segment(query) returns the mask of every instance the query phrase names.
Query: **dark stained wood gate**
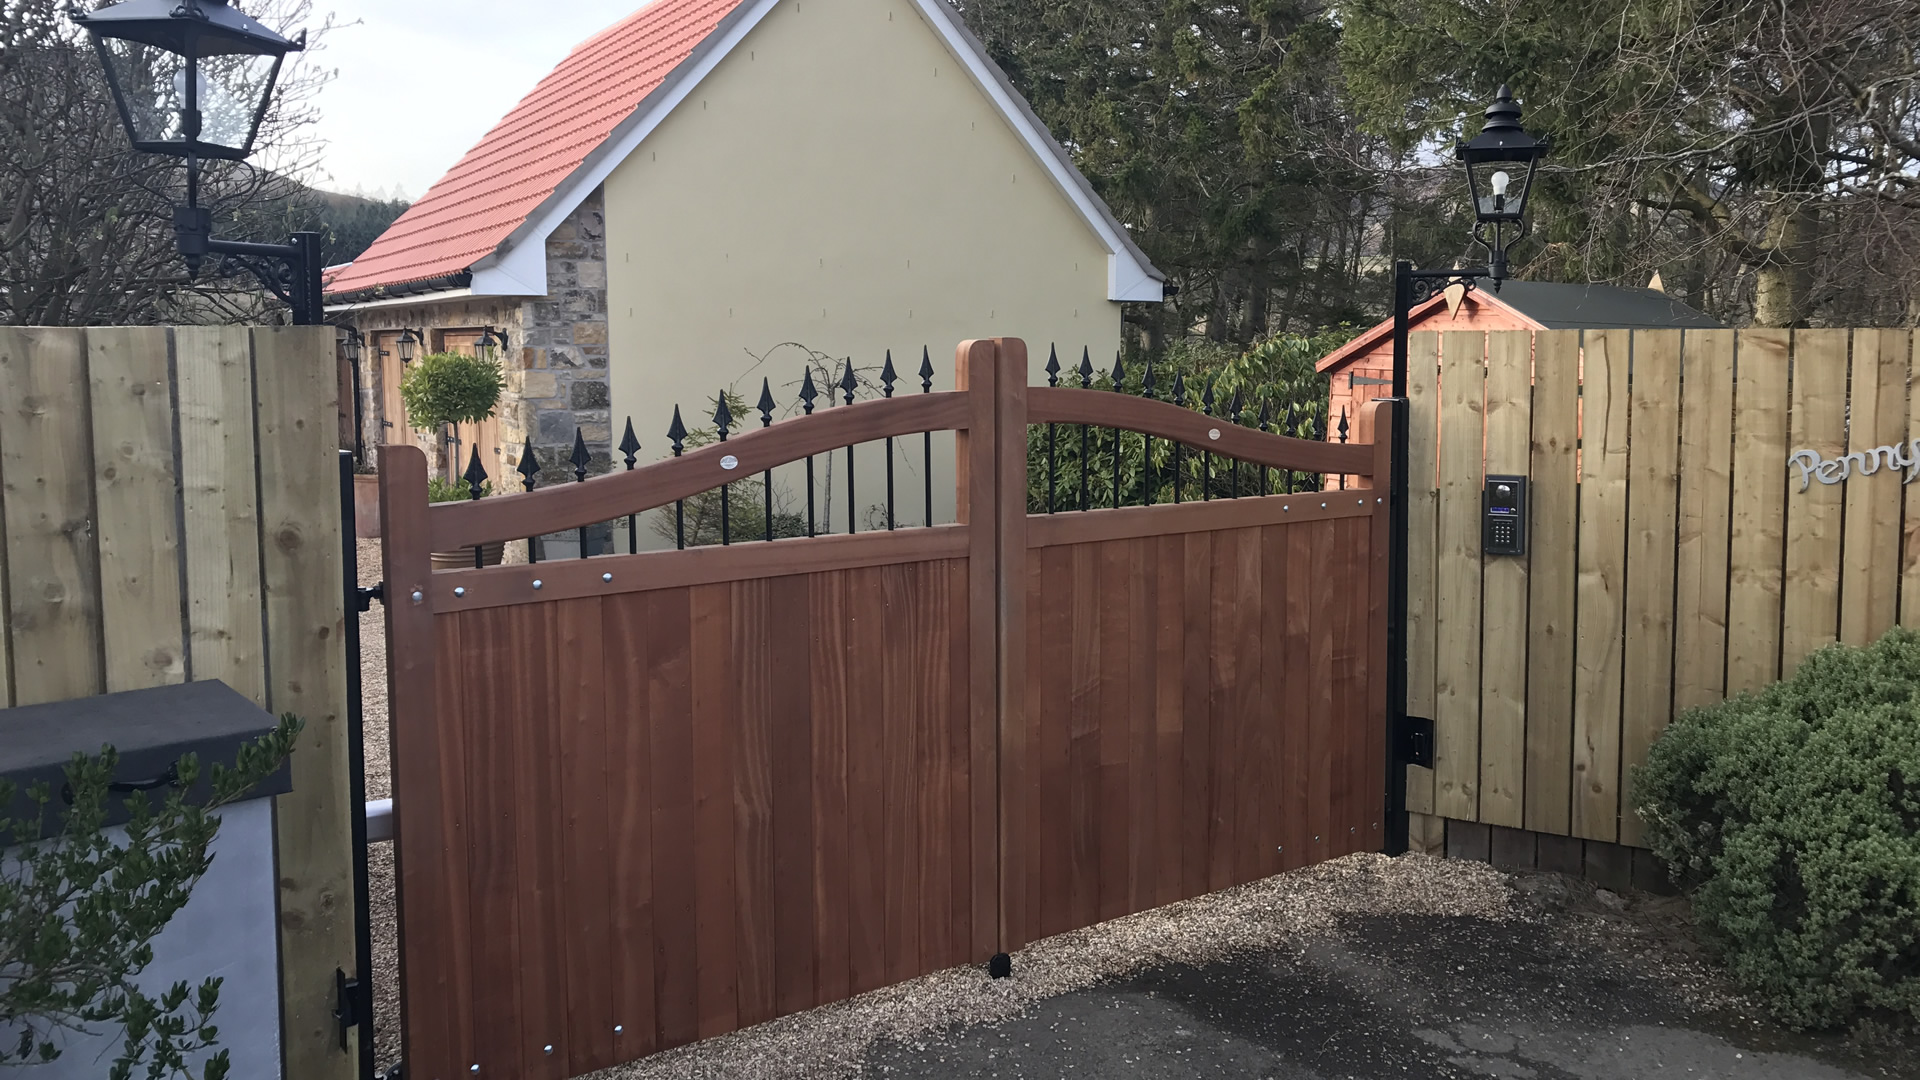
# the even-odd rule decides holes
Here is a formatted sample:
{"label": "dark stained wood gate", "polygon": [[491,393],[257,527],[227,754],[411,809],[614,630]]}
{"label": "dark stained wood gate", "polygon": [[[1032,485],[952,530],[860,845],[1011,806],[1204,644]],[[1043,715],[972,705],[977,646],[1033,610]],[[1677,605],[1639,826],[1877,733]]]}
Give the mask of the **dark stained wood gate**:
{"label": "dark stained wood gate", "polygon": [[[409,1077],[570,1077],[1001,952],[1035,939],[1382,843],[1385,711],[1386,450],[1363,415],[1359,443],[1345,447],[1266,434],[1164,403],[1102,391],[1026,387],[1025,345],[1002,339],[961,345],[956,390],[850,405],[774,425],[658,464],[555,489],[428,508],[425,456],[410,446],[381,450],[405,1049]],[[675,504],[729,481],[863,442],[957,431],[959,524],[433,573],[428,554],[590,524]],[[1027,427],[1051,423],[1136,431],[1263,468],[1349,476],[1349,489],[1056,514],[1028,514]]]}

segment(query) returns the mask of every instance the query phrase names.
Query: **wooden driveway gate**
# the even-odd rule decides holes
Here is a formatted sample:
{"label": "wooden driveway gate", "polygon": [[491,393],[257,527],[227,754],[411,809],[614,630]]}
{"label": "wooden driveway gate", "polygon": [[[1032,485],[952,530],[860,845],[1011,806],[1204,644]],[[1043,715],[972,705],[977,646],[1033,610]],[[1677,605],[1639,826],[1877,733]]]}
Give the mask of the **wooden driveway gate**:
{"label": "wooden driveway gate", "polygon": [[[406,1072],[416,1080],[478,1075],[562,1079],[1018,947],[1027,941],[1383,844],[1388,446],[1365,414],[1354,446],[1281,438],[1162,402],[1091,389],[1027,388],[1025,345],[1000,339],[962,344],[956,390],[854,404],[778,424],[667,461],[561,488],[428,508],[425,457],[412,446],[381,450]],[[853,444],[947,429],[957,432],[959,524],[434,573],[428,554],[622,518]],[[1347,475],[1348,489],[1051,514],[1028,514],[1027,427],[1052,423],[1132,431],[1247,464],[1265,479],[1270,469]]]}

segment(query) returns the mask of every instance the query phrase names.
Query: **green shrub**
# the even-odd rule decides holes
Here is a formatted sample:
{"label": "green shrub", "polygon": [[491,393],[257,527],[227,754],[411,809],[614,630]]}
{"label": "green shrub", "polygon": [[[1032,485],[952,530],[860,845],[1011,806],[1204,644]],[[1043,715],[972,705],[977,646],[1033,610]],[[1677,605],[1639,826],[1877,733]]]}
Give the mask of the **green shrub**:
{"label": "green shrub", "polygon": [[1791,680],[1680,716],[1652,747],[1647,765],[1635,773],[1634,796],[1653,848],[1692,895],[1702,934],[1743,987],[1767,999],[1782,1019],[1797,1026],[1832,1027],[1869,1012],[1920,1019],[1920,634],[1898,629],[1868,649],[1831,646],[1810,657]]}
{"label": "green shrub", "polygon": [[422,357],[410,364],[401,380],[400,395],[410,423],[417,428],[432,429],[444,424],[476,423],[493,415],[504,387],[504,378],[499,364],[462,354],[438,353]]}

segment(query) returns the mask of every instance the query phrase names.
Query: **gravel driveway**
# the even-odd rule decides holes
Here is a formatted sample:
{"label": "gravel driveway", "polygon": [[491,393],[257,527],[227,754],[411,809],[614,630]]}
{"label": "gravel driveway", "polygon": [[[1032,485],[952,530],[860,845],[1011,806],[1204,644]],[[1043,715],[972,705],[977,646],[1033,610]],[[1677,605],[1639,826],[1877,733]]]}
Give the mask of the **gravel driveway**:
{"label": "gravel driveway", "polygon": [[[947,971],[599,1073],[594,1080],[866,1078],[1135,1078],[1262,1077],[1283,1080],[1392,1077],[1575,1080],[1674,1076],[1736,1080],[1856,1080],[1867,1077],[1920,1077],[1920,1037],[1867,1030],[1852,1037],[1801,1035],[1781,1030],[1729,989],[1694,944],[1685,900],[1612,894],[1555,874],[1508,875],[1474,862],[1358,855],[1032,944],[1015,955],[1014,977],[994,982],[976,967]],[[378,1059],[383,1067],[399,1055],[392,847],[382,844],[371,857]],[[389,796],[383,625],[378,607],[362,618],[368,798]],[[378,581],[378,541],[360,542],[362,583]]]}

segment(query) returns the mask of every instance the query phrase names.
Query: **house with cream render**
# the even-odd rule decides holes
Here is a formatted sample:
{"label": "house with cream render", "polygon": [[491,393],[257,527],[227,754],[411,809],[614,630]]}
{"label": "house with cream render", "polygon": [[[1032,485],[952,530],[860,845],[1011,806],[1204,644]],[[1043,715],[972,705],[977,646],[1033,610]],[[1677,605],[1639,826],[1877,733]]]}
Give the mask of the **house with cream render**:
{"label": "house with cream render", "polygon": [[[577,428],[603,471],[631,418],[646,462],[665,456],[674,406],[697,428],[723,387],[754,404],[766,379],[787,414],[809,358],[820,368],[851,361],[869,384],[890,352],[902,376],[901,392],[918,392],[922,348],[932,355],[936,390],[951,388],[953,347],[965,337],[1018,336],[1029,341],[1037,370],[1054,344],[1071,363],[1086,349],[1104,368],[1120,348],[1122,303],[1162,301],[1164,280],[944,0],[656,0],[578,46],[357,260],[328,272],[328,317],[365,333],[361,396],[367,445],[434,436],[409,430],[396,393],[405,353],[468,349],[488,330],[505,339],[506,398],[496,419],[456,434],[462,463],[475,444],[490,475],[510,480],[526,445],[555,479],[567,477]],[[940,516],[952,515],[952,483],[939,483]]]}

